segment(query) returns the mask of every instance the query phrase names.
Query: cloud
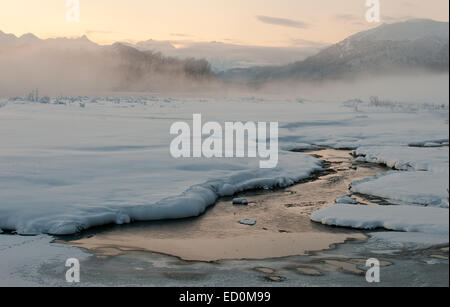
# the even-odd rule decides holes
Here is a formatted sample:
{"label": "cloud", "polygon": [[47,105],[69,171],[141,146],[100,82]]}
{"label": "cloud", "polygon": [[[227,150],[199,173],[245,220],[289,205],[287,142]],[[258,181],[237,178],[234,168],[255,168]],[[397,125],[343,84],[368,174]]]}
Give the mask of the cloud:
{"label": "cloud", "polygon": [[284,18],[280,18],[267,16],[263,16],[260,15],[255,17],[260,21],[264,23],[269,24],[287,27],[296,28],[308,28],[308,24],[304,22]]}

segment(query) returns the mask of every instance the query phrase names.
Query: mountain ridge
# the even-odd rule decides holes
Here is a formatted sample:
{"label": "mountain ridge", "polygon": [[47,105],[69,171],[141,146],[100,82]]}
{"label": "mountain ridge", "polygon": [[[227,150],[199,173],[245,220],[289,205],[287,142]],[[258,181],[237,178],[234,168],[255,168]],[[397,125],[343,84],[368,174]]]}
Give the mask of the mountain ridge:
{"label": "mountain ridge", "polygon": [[337,79],[347,77],[356,77],[361,74],[390,74],[407,72],[415,70],[421,70],[435,72],[449,72],[449,61],[448,52],[449,48],[448,29],[448,23],[422,19],[416,19],[404,22],[391,24],[384,24],[372,29],[354,34],[340,42],[324,49],[315,55],[311,56],[304,60],[282,66],[262,67],[257,67],[246,69],[229,70],[220,74],[221,79],[228,81],[251,82],[264,82],[289,79],[300,80],[316,80]]}

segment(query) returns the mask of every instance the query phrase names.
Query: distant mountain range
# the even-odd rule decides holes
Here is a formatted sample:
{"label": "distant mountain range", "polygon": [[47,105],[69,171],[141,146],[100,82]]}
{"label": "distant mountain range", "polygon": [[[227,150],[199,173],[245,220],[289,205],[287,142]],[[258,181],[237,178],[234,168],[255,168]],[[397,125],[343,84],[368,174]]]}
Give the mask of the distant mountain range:
{"label": "distant mountain range", "polygon": [[449,72],[449,24],[445,22],[439,22],[421,19],[416,19],[404,22],[391,24],[384,24],[376,28],[356,34],[319,52],[319,53],[304,60],[283,66],[259,67],[244,69],[231,69],[219,75],[223,80],[239,82],[264,82],[286,80],[321,80],[338,79],[350,77],[354,78],[362,74],[375,75],[395,74],[421,70],[436,72]]}
{"label": "distant mountain range", "polygon": [[[296,42],[297,46],[287,47],[278,47],[256,46],[240,45],[232,43],[214,42],[191,42],[187,40],[183,41],[160,41],[151,39],[135,43],[119,42],[119,44],[136,49],[143,52],[150,51],[154,53],[161,53],[165,56],[180,59],[194,58],[195,59],[205,59],[210,63],[213,71],[218,72],[235,68],[246,68],[256,66],[283,65],[304,59],[316,53],[328,44],[323,43],[304,41]],[[58,38],[42,40],[32,34],[26,34],[20,37],[10,34],[6,34],[0,31],[0,52],[2,47],[10,46],[36,45],[57,47],[62,45],[72,48],[74,47],[82,49],[100,47],[85,36],[76,39]]]}
{"label": "distant mountain range", "polygon": [[179,42],[183,44],[176,47],[172,42],[164,41],[149,40],[127,45],[143,51],[154,51],[163,53],[164,55],[179,58],[202,58],[207,60],[211,65],[213,71],[218,72],[236,68],[247,68],[255,66],[259,66],[282,65],[305,59],[309,56],[313,55],[329,44],[306,41],[297,41],[297,46],[287,47],[278,47],[256,46],[240,45],[231,43],[215,42]]}
{"label": "distant mountain range", "polygon": [[[26,34],[20,37],[0,32],[0,92],[1,96],[12,95],[25,95],[24,91],[38,88],[45,92],[52,94],[72,93],[79,90],[92,91],[157,91],[163,89],[182,89],[189,87],[204,89],[206,85],[222,81],[249,84],[291,80],[309,81],[326,80],[342,80],[348,78],[356,78],[362,74],[382,76],[420,71],[441,72],[449,72],[449,23],[429,20],[417,19],[399,23],[385,24],[370,30],[358,33],[309,57],[305,54],[321,47],[309,45],[306,49],[294,48],[253,47],[219,43],[192,43],[186,47],[176,48],[170,43],[149,40],[132,45],[121,43],[105,46],[101,46],[91,41],[85,36],[74,39],[62,38],[40,39],[32,34]],[[220,66],[227,67],[241,67],[220,72]],[[213,59],[217,65],[214,69],[206,59]],[[260,66],[248,67],[255,64]]]}

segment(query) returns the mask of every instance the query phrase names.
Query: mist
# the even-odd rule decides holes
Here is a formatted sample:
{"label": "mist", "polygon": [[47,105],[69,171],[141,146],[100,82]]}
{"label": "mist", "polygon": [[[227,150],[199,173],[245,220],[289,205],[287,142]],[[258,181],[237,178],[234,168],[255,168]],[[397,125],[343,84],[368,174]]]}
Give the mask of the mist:
{"label": "mist", "polygon": [[[83,37],[78,39],[55,39],[41,40],[31,34],[20,37],[0,35],[0,98],[24,97],[37,88],[41,96],[142,96],[146,95],[206,97],[245,97],[282,98],[339,101],[354,99],[366,100],[374,96],[391,101],[448,104],[449,100],[449,79],[448,68],[443,72],[414,68],[386,73],[360,73],[327,80],[328,79],[306,78],[301,79],[289,78],[259,81],[251,81],[239,78],[225,79],[219,74],[214,73],[209,62],[203,59],[169,57],[157,52],[141,50],[118,43],[110,46],[100,46]],[[326,70],[329,66],[323,65],[321,69]],[[449,63],[444,56],[444,63]],[[261,69],[274,70],[270,67]]]}
{"label": "mist", "polygon": [[188,90],[198,88],[209,82],[214,82],[215,76],[212,72],[210,65],[206,60],[198,60],[190,58],[182,60],[166,57],[159,53],[148,51],[143,52],[120,44],[115,44],[111,46],[99,46],[89,42],[62,40],[62,42],[53,41],[44,43],[31,44],[15,44],[0,49],[0,97],[24,96],[36,88],[43,95],[53,96],[62,95],[93,95],[106,92],[133,91],[163,91],[167,89]]}
{"label": "mist", "polygon": [[[409,74],[405,74],[378,76],[362,75],[358,78],[323,81],[300,81],[288,80],[248,85],[248,94],[256,93],[262,96],[277,98],[291,98],[332,101],[344,101],[352,99],[358,99],[367,100],[371,97],[376,96],[383,99],[399,102],[429,103],[444,104],[449,104],[449,86],[448,88],[449,77],[449,73],[431,73],[423,71],[415,71],[415,73]],[[243,86],[239,89],[243,92]]]}

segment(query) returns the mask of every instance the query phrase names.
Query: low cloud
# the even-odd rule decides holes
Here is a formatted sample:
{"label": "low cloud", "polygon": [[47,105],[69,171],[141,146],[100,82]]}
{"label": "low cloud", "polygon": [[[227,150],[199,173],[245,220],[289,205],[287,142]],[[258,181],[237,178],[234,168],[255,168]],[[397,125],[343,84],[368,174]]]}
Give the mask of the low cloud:
{"label": "low cloud", "polygon": [[310,27],[307,23],[300,21],[283,18],[264,16],[258,15],[260,16],[256,16],[257,19],[262,22],[268,24],[281,26],[295,28],[300,28],[302,29]]}

